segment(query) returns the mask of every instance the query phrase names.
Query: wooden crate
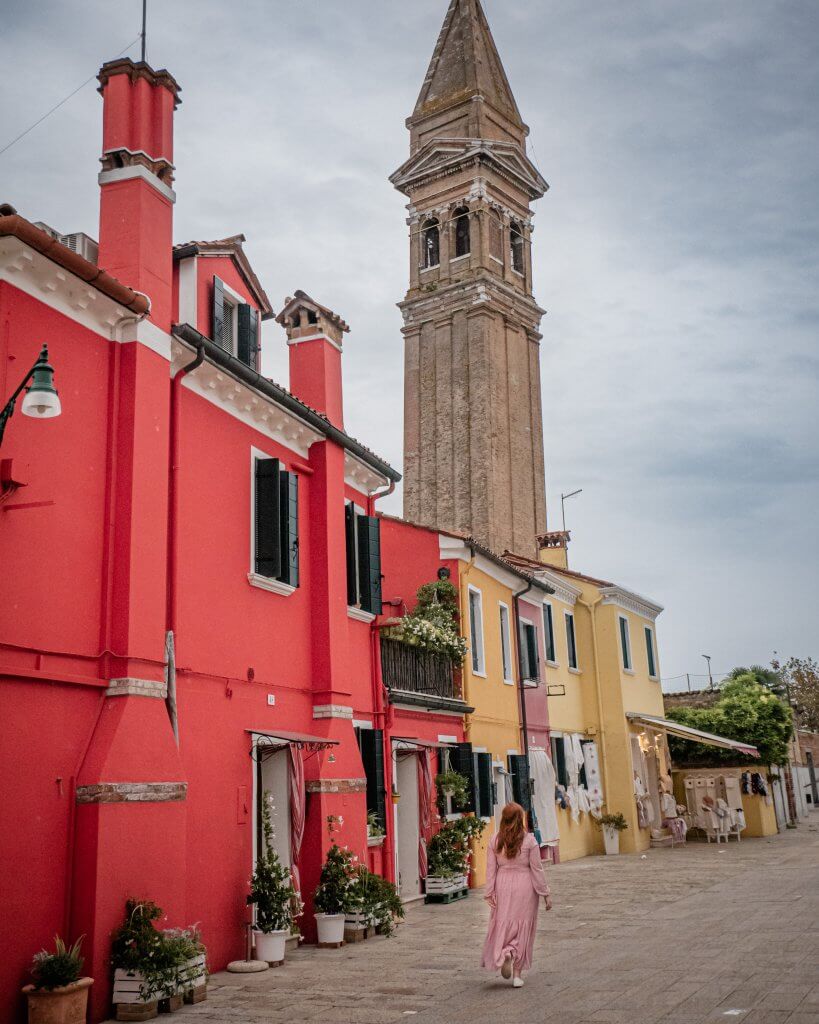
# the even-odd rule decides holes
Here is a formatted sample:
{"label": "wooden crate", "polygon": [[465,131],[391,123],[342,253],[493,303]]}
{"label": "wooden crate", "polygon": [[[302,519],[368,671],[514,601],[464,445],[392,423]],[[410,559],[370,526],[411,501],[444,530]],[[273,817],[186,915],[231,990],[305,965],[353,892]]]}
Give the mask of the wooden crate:
{"label": "wooden crate", "polygon": [[450,893],[459,892],[467,888],[466,876],[461,875],[448,878],[437,876],[429,876],[426,880],[426,888],[425,890],[427,895],[445,895]]}

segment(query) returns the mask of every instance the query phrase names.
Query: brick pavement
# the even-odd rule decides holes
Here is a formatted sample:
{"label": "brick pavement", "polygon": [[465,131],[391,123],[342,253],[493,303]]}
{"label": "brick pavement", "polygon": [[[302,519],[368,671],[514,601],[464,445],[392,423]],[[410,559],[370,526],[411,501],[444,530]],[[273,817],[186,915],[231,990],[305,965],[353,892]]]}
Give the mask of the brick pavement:
{"label": "brick pavement", "polygon": [[318,1021],[330,1024],[501,1022],[505,1024],[698,1024],[737,1021],[753,1024],[819,1024],[819,826],[802,825],[797,832],[725,846],[690,844],[686,848],[653,850],[645,856],[585,859],[550,869],[556,909],[540,916],[535,965],[518,991],[476,967],[488,913],[479,893],[450,906],[413,905],[394,939],[378,938],[336,951],[302,948],[281,968],[253,976],[218,974],[211,978],[208,1001],[177,1013],[180,1024],[211,1024]]}

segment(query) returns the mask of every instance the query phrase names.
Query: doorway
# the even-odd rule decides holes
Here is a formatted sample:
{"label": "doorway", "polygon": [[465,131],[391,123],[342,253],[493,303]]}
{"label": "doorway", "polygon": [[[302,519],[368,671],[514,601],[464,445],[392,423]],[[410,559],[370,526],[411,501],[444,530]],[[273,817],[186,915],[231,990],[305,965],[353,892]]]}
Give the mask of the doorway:
{"label": "doorway", "polygon": [[410,899],[421,895],[421,883],[419,867],[419,822],[418,759],[415,753],[400,752],[397,757],[396,772],[396,784],[400,798],[397,805],[397,853],[399,888],[399,893],[402,899]]}
{"label": "doorway", "polygon": [[287,867],[291,867],[290,838],[290,810],[289,787],[290,783],[289,752],[287,746],[271,750],[257,749],[258,760],[256,766],[254,812],[254,865],[263,846],[263,803],[266,794],[271,816],[271,823],[273,831],[272,844],[278,855],[281,863]]}

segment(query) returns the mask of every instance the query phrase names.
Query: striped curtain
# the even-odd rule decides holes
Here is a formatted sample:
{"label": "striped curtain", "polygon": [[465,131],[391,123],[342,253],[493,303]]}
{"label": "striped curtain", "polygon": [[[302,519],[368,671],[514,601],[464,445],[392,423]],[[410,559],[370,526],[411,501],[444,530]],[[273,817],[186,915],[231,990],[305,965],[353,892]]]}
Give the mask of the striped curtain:
{"label": "striped curtain", "polygon": [[291,873],[295,890],[300,892],[299,857],[304,833],[305,819],[306,797],[304,778],[304,768],[300,750],[293,744],[288,744],[289,765],[290,827],[290,847]]}
{"label": "striped curtain", "polygon": [[428,871],[427,860],[427,839],[431,826],[432,804],[433,795],[432,790],[431,751],[423,748],[418,755],[419,816],[419,878],[426,879]]}

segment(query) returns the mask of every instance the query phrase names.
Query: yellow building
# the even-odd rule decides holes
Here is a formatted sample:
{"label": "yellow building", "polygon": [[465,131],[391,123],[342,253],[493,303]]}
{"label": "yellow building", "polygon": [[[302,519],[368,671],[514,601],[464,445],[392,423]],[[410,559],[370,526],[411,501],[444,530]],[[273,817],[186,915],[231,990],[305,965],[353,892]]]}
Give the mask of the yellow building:
{"label": "yellow building", "polygon": [[548,594],[548,585],[528,571],[514,566],[470,539],[441,532],[439,536],[442,560],[457,560],[462,630],[469,641],[469,651],[463,665],[463,699],[475,711],[465,716],[464,732],[474,754],[491,755],[493,797],[491,809],[486,804],[477,810],[487,821],[487,827],[474,852],[472,884],[479,887],[485,883],[487,843],[495,830],[502,806],[514,796],[517,782],[514,770],[510,771],[510,759],[523,754],[521,724],[518,651],[514,595],[530,588],[529,599],[540,600]]}

